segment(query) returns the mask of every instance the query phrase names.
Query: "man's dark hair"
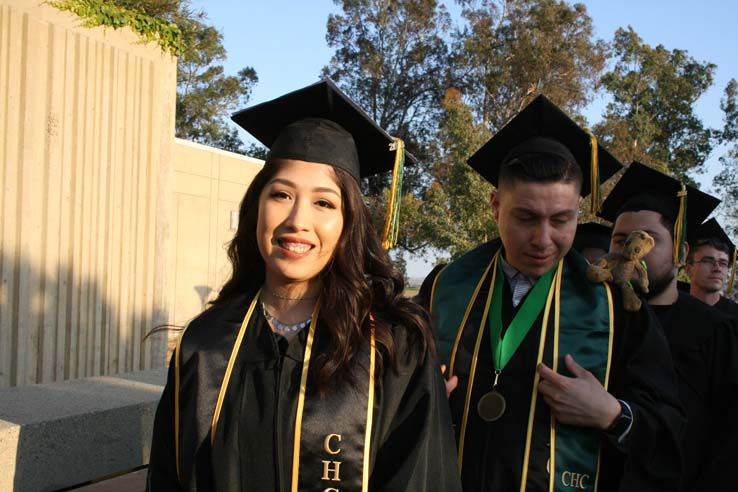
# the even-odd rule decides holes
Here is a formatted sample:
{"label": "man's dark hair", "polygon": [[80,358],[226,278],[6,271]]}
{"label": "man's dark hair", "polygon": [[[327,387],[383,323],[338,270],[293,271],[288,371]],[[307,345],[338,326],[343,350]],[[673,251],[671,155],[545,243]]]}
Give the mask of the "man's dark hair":
{"label": "man's dark hair", "polygon": [[694,245],[691,245],[690,250],[688,254],[686,259],[687,263],[692,263],[694,259],[694,255],[700,247],[706,246],[710,246],[714,248],[719,251],[726,253],[730,257],[731,252],[729,246],[722,241],[714,237],[706,237],[697,240]]}
{"label": "man's dark hair", "polygon": [[659,214],[659,221],[669,232],[671,238],[673,241],[674,228],[678,211],[678,201],[676,207],[676,211],[673,203],[675,202],[674,198],[654,191],[653,193],[636,195],[625,202],[621,208],[617,212],[616,217],[626,212],[652,211]]}
{"label": "man's dark hair", "polygon": [[536,152],[521,154],[507,160],[502,164],[499,175],[499,184],[506,182],[510,183],[517,181],[547,183],[565,181],[575,183],[580,190],[583,181],[582,172],[580,167],[573,158],[568,159],[560,155]]}

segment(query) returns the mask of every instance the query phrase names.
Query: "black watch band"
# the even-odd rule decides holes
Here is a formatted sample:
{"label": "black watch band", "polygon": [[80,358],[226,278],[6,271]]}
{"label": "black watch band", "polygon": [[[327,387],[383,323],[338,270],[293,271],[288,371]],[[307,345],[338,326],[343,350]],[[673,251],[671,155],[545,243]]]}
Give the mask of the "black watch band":
{"label": "black watch band", "polygon": [[607,435],[617,438],[621,437],[630,427],[633,421],[633,416],[629,406],[623,400],[618,400],[621,410],[619,414],[612,423],[605,431]]}

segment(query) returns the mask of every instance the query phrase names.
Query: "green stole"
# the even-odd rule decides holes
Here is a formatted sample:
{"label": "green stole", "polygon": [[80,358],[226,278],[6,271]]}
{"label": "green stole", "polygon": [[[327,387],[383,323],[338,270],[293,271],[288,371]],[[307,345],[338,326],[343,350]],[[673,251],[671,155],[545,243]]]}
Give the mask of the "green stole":
{"label": "green stole", "polygon": [[[611,357],[613,329],[612,296],[608,284],[592,284],[585,278],[586,260],[573,250],[559,263],[543,310],[541,336],[539,343],[538,363],[542,361],[548,332],[552,336],[554,361],[546,361],[554,371],[570,376],[566,370],[563,359],[568,352],[580,365],[591,372],[607,389]],[[459,434],[458,464],[462,471],[467,417],[470,407],[475,408],[477,402],[471,402],[478,354],[483,331],[487,329],[488,301],[479,327],[468,326],[467,320],[482,287],[486,283],[493,289],[494,280],[489,281],[493,271],[492,260],[500,246],[499,240],[478,247],[444,268],[435,279],[431,296],[430,307],[436,322],[439,355],[442,361],[449,364],[449,377],[455,373],[456,352],[464,330],[477,329],[476,345],[468,372],[469,378],[462,422],[457,430]],[[549,491],[584,490],[596,490],[599,467],[601,434],[594,429],[558,424],[552,414],[549,428],[551,447],[550,464],[555,472],[550,477]],[[526,486],[538,389],[539,376],[536,371],[533,382],[531,401],[520,485],[520,490],[524,491]],[[492,296],[503,294],[492,292]]]}
{"label": "green stole", "polygon": [[[357,365],[357,388],[337,388],[321,398],[309,377],[311,355],[319,312],[319,301],[315,307],[308,333],[303,362],[295,422],[292,461],[291,491],[337,492],[346,490],[367,492],[369,488],[371,440],[374,404],[376,347],[373,328],[370,335],[371,346],[360,352],[367,360]],[[211,447],[214,440],[225,396],[246,330],[258,303],[260,291],[254,297],[233,342],[227,364],[219,373],[222,378],[217,400],[212,403],[213,410],[209,438]],[[180,338],[175,351],[175,447],[177,471],[181,483],[187,483],[191,465],[191,457],[179,455],[181,438],[180,433],[180,404],[187,401],[180,401]]]}

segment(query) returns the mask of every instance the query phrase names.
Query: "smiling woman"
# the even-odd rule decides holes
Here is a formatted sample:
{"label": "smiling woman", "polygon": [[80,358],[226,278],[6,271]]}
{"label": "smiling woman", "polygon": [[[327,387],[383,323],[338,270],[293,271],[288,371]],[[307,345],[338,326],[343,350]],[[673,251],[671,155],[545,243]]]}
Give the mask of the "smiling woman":
{"label": "smiling woman", "polygon": [[403,296],[404,283],[375,232],[358,184],[361,177],[394,168],[393,176],[399,176],[404,149],[372,121],[328,80],[236,114],[234,119],[271,149],[264,166],[251,183],[241,205],[238,230],[228,249],[234,272],[211,307],[189,324],[174,354],[168,382],[156,415],[148,490],[247,490],[251,491],[366,490],[455,491],[461,488],[453,454],[454,443],[445,390],[436,361],[427,312]]}

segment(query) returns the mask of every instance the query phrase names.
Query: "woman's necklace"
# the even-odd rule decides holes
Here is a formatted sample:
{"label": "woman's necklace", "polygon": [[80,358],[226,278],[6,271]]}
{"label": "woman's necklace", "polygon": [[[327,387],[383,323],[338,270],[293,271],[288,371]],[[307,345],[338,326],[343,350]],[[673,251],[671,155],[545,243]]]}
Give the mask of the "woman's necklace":
{"label": "woman's necklace", "polygon": [[269,294],[276,298],[281,300],[298,301],[312,301],[318,298],[316,297],[318,296],[304,297],[292,297],[284,296],[270,290]]}
{"label": "woman's necklace", "polygon": [[286,324],[281,322],[269,313],[263,301],[261,303],[262,310],[265,317],[274,327],[277,332],[282,334],[290,332],[296,332],[311,323],[312,318],[312,314],[306,319],[302,321],[292,324]]}

